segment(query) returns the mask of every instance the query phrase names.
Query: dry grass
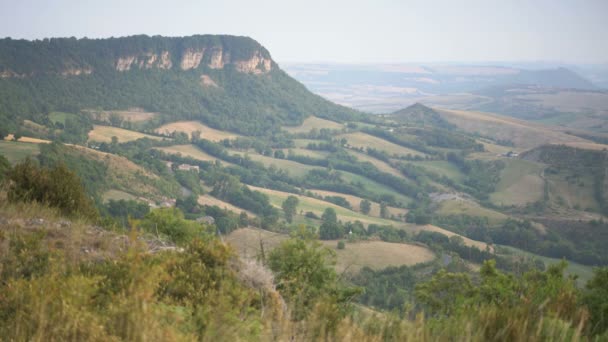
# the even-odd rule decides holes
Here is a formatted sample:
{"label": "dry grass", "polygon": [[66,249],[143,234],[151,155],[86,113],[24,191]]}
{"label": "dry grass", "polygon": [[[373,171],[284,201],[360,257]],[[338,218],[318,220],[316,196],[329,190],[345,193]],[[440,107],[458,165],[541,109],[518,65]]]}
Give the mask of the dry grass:
{"label": "dry grass", "polygon": [[261,247],[263,244],[265,253],[270,251],[281,243],[289,238],[289,236],[285,234],[276,233],[265,230],[249,227],[246,228],[238,229],[232,232],[227,236],[225,237],[225,241],[232,245],[234,247],[241,257],[246,258],[256,257],[260,255]]}
{"label": "dry grass", "polygon": [[117,136],[119,144],[120,143],[131,141],[143,138],[147,138],[155,140],[161,140],[162,138],[138,132],[115,127],[109,126],[94,125],[93,130],[89,132],[88,137],[88,141],[103,142],[111,142],[113,136]]}
{"label": "dry grass", "polygon": [[476,241],[455,233],[434,225],[411,225],[409,228],[410,231],[416,233],[420,231],[428,231],[437,232],[445,235],[449,237],[456,236],[460,236],[463,240],[465,245],[470,246],[475,246],[481,250],[485,250],[488,245],[484,242]]}
{"label": "dry grass", "polygon": [[223,209],[227,210],[232,211],[238,214],[242,212],[248,213],[246,214],[251,217],[256,217],[257,215],[247,210],[240,208],[229,203],[218,199],[209,195],[203,195],[198,197],[198,202],[200,205],[217,206]]}
{"label": "dry grass", "polygon": [[359,148],[365,148],[369,147],[384,151],[390,155],[396,154],[403,156],[411,155],[412,156],[424,156],[425,154],[418,151],[401,146],[380,138],[361,132],[356,132],[354,133],[344,134],[337,137],[338,139],[345,138],[349,145]]}
{"label": "dry grass", "polygon": [[[339,196],[345,198],[349,203],[354,210],[360,212],[360,204],[363,198],[357,196],[340,193],[336,192],[314,189],[310,189],[311,192],[317,195],[325,197],[326,196]],[[393,215],[397,216],[400,215],[405,216],[408,211],[407,209],[399,208],[388,206],[387,208],[389,215]],[[369,215],[376,217],[380,217],[380,206],[378,203],[369,201],[371,202],[371,209]]]}
{"label": "dry grass", "polygon": [[154,131],[160,134],[164,134],[169,135],[174,132],[183,132],[188,134],[191,138],[192,132],[199,131],[201,132],[200,138],[216,142],[221,141],[227,139],[234,139],[240,136],[239,134],[233,133],[218,130],[207,126],[197,121],[180,121],[167,124],[165,124]]}
{"label": "dry grass", "polygon": [[129,121],[134,123],[148,121],[153,119],[157,117],[158,113],[151,112],[147,112],[142,109],[136,108],[130,108],[129,110],[121,111],[106,111],[86,110],[82,110],[87,113],[88,113],[98,120],[103,121],[109,122],[109,118],[111,114],[116,114],[120,116],[123,121]]}
{"label": "dry grass", "polygon": [[340,273],[355,273],[364,267],[369,267],[373,269],[382,269],[391,266],[400,266],[404,265],[411,266],[420,263],[432,261],[436,256],[432,251],[425,247],[413,244],[397,243],[392,243],[381,241],[361,241],[353,243],[346,243],[346,248],[341,250],[337,249],[337,240],[321,241],[324,245],[336,251],[337,259],[336,270]]}
{"label": "dry grass", "polygon": [[[16,141],[24,143],[29,143],[38,144],[43,143],[48,144],[52,142],[48,140],[47,140],[29,137],[21,137]],[[12,141],[14,140],[14,136],[13,134],[9,134],[3,139],[6,141]]]}
{"label": "dry grass", "polygon": [[294,134],[299,133],[306,133],[310,132],[313,128],[319,130],[324,128],[327,129],[339,130],[343,128],[343,124],[320,118],[313,116],[307,118],[303,121],[302,125],[294,127],[283,127],[283,129],[289,132]]}

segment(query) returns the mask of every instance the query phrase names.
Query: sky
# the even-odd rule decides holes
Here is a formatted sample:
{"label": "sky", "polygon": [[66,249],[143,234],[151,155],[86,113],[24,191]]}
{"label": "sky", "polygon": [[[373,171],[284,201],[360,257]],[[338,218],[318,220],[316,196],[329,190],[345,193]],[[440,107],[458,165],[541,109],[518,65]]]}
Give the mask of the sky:
{"label": "sky", "polygon": [[265,46],[277,62],[384,63],[522,61],[545,61],[586,64],[608,63],[608,0],[428,0],[424,1],[372,0],[323,0],[292,1],[288,0],[217,0],[213,1],[147,0],[143,1],[113,0],[0,0],[0,37],[39,39],[50,37],[86,37],[93,38],[116,37],[138,34],[176,36],[199,34],[228,34],[250,36]]}

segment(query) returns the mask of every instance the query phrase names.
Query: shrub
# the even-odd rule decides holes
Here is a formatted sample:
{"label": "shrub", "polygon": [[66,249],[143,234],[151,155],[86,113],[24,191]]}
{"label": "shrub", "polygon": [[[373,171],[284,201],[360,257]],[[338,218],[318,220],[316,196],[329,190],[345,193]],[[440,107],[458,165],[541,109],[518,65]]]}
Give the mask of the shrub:
{"label": "shrub", "polygon": [[91,219],[97,219],[98,213],[91,200],[87,195],[78,176],[64,165],[61,164],[51,169],[41,168],[29,159],[26,159],[23,163],[16,165],[8,174],[9,185],[8,190],[8,199],[12,202],[39,202],[60,209],[63,214],[69,216],[79,216]]}
{"label": "shrub", "polygon": [[338,242],[337,245],[337,249],[341,250],[345,249],[345,245],[344,240],[343,242],[342,240]]}

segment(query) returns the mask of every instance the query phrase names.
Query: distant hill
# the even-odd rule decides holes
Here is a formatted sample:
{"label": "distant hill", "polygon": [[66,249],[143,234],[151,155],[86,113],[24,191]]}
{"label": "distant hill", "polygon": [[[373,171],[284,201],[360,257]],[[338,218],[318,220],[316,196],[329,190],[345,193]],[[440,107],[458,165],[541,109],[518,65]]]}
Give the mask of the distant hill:
{"label": "distant hill", "polygon": [[55,111],[77,113],[87,108],[120,109],[136,107],[166,115],[160,120],[197,119],[217,128],[230,130],[245,134],[261,135],[283,124],[297,124],[310,115],[340,120],[358,115],[355,111],[332,103],[312,93],[281,70],[264,47],[251,38],[221,35],[201,35],[188,37],[133,36],[121,38],[97,39],[54,38],[34,41],[6,39],[0,40],[0,90],[3,95],[0,99],[0,127],[13,132],[24,118],[44,125],[48,123],[48,113]]}
{"label": "distant hill", "polygon": [[519,73],[511,77],[509,81],[518,84],[531,85],[550,88],[575,89],[590,90],[598,89],[592,82],[591,82],[575,72],[569,69],[561,67],[562,68],[537,70],[523,70]]}
{"label": "distant hill", "polygon": [[437,112],[431,108],[419,103],[416,103],[412,105],[388,115],[395,120],[404,123],[408,123],[420,126],[429,126],[445,128],[455,127],[447,121]]}

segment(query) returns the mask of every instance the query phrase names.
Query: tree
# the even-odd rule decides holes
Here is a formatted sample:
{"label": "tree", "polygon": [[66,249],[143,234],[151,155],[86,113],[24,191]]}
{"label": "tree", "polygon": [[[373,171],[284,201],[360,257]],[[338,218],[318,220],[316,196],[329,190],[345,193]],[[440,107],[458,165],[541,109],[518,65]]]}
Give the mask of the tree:
{"label": "tree", "polygon": [[331,240],[341,238],[344,234],[344,230],[342,226],[338,223],[337,218],[337,214],[333,208],[326,208],[322,216],[323,223],[319,228],[319,235],[320,239],[327,240]]}
{"label": "tree", "polygon": [[109,119],[110,125],[116,127],[121,127],[123,120],[121,116],[117,113],[113,112],[111,114],[110,112]]}
{"label": "tree", "polygon": [[293,217],[297,212],[297,206],[299,202],[298,198],[292,195],[291,195],[283,202],[282,206],[285,216],[287,223],[291,223],[293,219]]}
{"label": "tree", "polygon": [[380,205],[380,216],[383,218],[387,218],[389,214],[388,213],[387,204],[385,202],[381,202]]}
{"label": "tree", "polygon": [[[1,184],[4,179],[6,174],[7,174],[11,167],[10,163],[4,156],[0,155],[0,182]],[[2,138],[0,135],[0,139]]]}
{"label": "tree", "polygon": [[608,267],[594,269],[594,276],[587,284],[582,296],[582,301],[587,307],[591,316],[591,325],[592,333],[597,334],[605,332],[608,328]]}
{"label": "tree", "polygon": [[324,223],[337,223],[337,215],[335,209],[331,208],[326,208],[321,218]]}
{"label": "tree", "polygon": [[369,213],[371,209],[371,203],[369,200],[365,199],[363,199],[360,204],[360,209],[361,213],[368,215]]}

